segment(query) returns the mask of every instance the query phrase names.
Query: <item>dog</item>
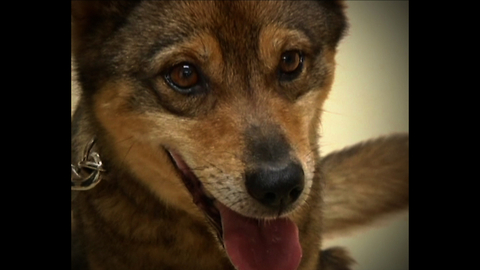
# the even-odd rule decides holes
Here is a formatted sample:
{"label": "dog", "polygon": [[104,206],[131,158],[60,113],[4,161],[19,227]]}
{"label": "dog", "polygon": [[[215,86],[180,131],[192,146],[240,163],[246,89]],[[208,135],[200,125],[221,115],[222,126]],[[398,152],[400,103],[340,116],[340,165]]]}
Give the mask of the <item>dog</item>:
{"label": "dog", "polygon": [[80,99],[72,119],[72,175],[87,170],[89,179],[87,191],[72,184],[72,269],[249,270],[350,270],[355,262],[345,249],[337,247],[321,250],[322,235],[345,232],[408,207],[408,134],[395,134],[363,142],[321,157],[318,144],[322,107],[333,84],[336,48],[348,28],[344,2],[336,1],[72,1],[72,53],[75,59],[75,68],[81,88]]}

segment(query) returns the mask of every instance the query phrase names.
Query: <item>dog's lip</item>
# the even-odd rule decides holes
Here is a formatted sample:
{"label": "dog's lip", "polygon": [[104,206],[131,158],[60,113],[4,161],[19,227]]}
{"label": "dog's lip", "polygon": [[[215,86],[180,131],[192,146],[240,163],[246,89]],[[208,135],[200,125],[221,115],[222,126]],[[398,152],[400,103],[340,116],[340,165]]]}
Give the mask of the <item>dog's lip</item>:
{"label": "dog's lip", "polygon": [[[182,176],[182,181],[187,181],[186,186],[187,184],[187,188],[190,192],[194,191],[191,189],[196,189],[198,188],[208,199],[215,200],[215,198],[204,188],[202,183],[198,178],[192,171],[190,168],[179,154],[174,151],[166,149],[166,150],[170,156],[173,162],[172,162],[176,167]],[[193,181],[193,183],[190,182]]]}
{"label": "dog's lip", "polygon": [[[172,163],[176,168],[179,173],[184,184],[191,195],[193,199],[194,204],[203,211],[205,215],[209,221],[215,229],[220,240],[222,240],[223,234],[221,219],[219,210],[215,205],[217,202],[215,198],[205,189],[202,183],[187,164],[181,156],[175,150],[164,148],[169,155],[172,161]],[[223,241],[221,241],[223,245]]]}

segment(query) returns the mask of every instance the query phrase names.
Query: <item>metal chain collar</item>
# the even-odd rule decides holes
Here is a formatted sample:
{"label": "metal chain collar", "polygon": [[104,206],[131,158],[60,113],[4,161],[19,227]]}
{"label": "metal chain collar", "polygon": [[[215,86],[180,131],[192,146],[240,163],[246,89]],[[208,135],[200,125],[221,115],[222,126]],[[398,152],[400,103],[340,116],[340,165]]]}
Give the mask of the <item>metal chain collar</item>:
{"label": "metal chain collar", "polygon": [[99,183],[101,179],[101,172],[105,171],[102,167],[102,162],[98,153],[92,152],[92,148],[95,142],[95,139],[92,139],[86,146],[83,154],[83,158],[77,165],[71,164],[71,191],[83,191],[91,189]]}

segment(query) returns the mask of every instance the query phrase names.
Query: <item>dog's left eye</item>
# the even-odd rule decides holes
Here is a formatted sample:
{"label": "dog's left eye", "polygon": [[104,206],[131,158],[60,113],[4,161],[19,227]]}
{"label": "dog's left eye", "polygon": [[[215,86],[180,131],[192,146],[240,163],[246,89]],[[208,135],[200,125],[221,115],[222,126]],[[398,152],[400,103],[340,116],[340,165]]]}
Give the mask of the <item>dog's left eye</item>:
{"label": "dog's left eye", "polygon": [[303,68],[303,64],[304,58],[302,53],[298,51],[294,50],[290,51],[287,51],[282,54],[280,60],[279,67],[280,79],[285,80],[291,80],[298,76]]}
{"label": "dog's left eye", "polygon": [[169,71],[165,76],[166,81],[176,90],[182,93],[191,93],[194,89],[200,85],[201,81],[201,77],[197,69],[193,64],[187,63],[181,63],[172,67]]}

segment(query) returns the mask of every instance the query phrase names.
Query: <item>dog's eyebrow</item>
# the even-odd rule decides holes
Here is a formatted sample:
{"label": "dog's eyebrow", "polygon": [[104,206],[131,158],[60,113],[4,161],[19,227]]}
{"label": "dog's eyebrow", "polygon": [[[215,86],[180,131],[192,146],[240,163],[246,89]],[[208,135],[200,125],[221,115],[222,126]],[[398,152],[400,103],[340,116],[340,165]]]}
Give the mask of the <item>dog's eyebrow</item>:
{"label": "dog's eyebrow", "polygon": [[172,41],[173,42],[163,44],[163,46],[156,46],[154,50],[151,51],[151,55],[147,62],[146,73],[153,76],[164,70],[170,66],[184,62],[208,62],[213,57],[217,59],[222,57],[218,53],[220,50],[214,37],[208,34],[200,34],[193,36],[187,37],[178,42]]}
{"label": "dog's eyebrow", "polygon": [[160,71],[162,67],[158,64],[163,62],[167,55],[174,54],[178,49],[178,44],[179,42],[171,40],[166,41],[168,42],[163,42],[155,44],[144,57],[146,65],[144,68],[145,73],[149,76],[153,76]]}
{"label": "dog's eyebrow", "polygon": [[157,39],[156,41],[151,47],[148,51],[145,56],[146,59],[150,59],[154,58],[157,54],[163,50],[181,42],[179,39],[183,40],[183,39],[187,37],[172,37],[164,36],[160,39]]}
{"label": "dog's eyebrow", "polygon": [[308,40],[309,46],[310,47],[312,51],[312,55],[316,55],[315,56],[319,54],[321,50],[320,46],[314,46],[317,42],[318,41],[314,34],[313,35],[312,30],[306,27],[303,27],[302,25],[295,29],[299,32],[302,33],[305,39]]}
{"label": "dog's eyebrow", "polygon": [[302,50],[313,54],[315,49],[310,38],[302,31],[297,29],[282,28],[274,25],[270,25],[262,29],[259,36],[259,45],[260,55],[265,64],[270,68],[275,68],[278,63],[278,57],[283,51],[290,50]]}

